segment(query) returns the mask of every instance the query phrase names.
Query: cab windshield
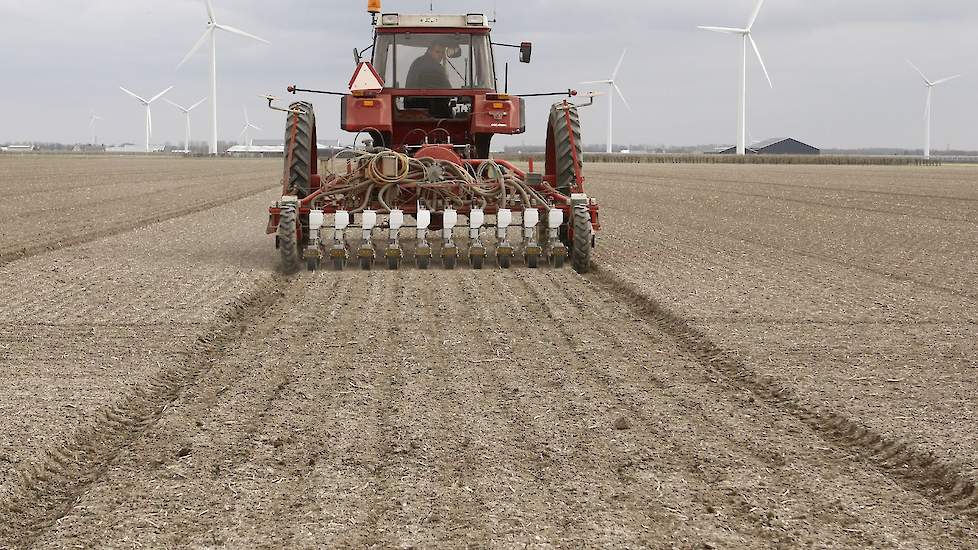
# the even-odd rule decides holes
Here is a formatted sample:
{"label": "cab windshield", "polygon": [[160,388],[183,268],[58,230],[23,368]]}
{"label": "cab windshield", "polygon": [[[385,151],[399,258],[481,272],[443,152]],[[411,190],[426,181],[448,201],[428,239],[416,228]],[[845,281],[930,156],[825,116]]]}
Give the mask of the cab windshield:
{"label": "cab windshield", "polygon": [[486,89],[495,90],[496,86],[489,36],[463,33],[386,33],[377,35],[374,51],[373,63],[387,88],[420,89]]}

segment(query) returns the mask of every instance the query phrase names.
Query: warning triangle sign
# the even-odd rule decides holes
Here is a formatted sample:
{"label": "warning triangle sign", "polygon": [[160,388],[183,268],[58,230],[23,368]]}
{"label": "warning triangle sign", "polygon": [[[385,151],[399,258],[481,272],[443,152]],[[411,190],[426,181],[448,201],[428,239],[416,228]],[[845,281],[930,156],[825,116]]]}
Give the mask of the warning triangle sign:
{"label": "warning triangle sign", "polygon": [[358,66],[349,84],[350,91],[355,94],[360,93],[376,93],[382,91],[384,87],[383,81],[372,65],[368,62],[361,62]]}

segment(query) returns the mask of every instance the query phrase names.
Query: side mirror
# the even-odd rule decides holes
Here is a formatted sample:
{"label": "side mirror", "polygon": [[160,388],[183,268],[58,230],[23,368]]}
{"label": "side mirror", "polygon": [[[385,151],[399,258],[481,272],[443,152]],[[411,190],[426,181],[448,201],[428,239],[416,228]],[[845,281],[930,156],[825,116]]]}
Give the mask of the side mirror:
{"label": "side mirror", "polygon": [[520,48],[520,63],[530,63],[531,59],[532,51],[532,44],[529,42],[522,42]]}
{"label": "side mirror", "polygon": [[360,53],[357,48],[353,48],[353,52],[355,63],[355,65],[359,65],[360,61],[361,63],[361,58]]}

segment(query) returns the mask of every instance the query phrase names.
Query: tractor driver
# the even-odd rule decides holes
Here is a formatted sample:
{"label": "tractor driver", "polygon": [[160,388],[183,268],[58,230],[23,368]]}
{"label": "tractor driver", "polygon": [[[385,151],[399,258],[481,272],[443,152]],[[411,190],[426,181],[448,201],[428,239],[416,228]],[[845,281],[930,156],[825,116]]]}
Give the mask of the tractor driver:
{"label": "tractor driver", "polygon": [[406,85],[410,89],[452,89],[444,63],[446,58],[446,51],[451,44],[442,39],[434,42],[423,55],[417,58],[412,64],[409,70]]}

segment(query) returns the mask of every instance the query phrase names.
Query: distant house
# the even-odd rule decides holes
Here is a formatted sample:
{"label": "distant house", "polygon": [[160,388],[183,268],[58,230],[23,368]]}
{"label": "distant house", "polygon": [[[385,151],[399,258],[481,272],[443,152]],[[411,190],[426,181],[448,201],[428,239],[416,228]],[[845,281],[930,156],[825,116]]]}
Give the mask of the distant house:
{"label": "distant house", "polygon": [[[815,147],[804,143],[792,138],[784,137],[765,140],[752,144],[746,148],[746,154],[779,155],[820,155],[821,151]],[[736,146],[716,151],[717,154],[736,154]]]}

